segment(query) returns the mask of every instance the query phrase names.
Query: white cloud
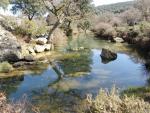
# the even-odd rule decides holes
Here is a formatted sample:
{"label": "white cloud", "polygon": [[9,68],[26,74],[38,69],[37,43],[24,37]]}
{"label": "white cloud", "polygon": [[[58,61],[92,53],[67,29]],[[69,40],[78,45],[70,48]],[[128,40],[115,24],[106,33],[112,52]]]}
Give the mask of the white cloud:
{"label": "white cloud", "polygon": [[129,1],[133,1],[131,0],[93,0],[93,1],[95,5],[96,6],[110,4],[115,3]]}

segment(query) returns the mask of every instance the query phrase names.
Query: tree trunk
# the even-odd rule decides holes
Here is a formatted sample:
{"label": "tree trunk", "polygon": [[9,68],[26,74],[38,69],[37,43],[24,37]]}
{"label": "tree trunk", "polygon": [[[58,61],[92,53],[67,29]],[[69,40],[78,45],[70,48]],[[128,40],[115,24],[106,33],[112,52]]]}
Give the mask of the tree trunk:
{"label": "tree trunk", "polygon": [[53,32],[54,32],[56,28],[59,28],[57,27],[61,24],[60,23],[58,19],[57,21],[52,28],[53,29],[50,29],[48,36],[47,40],[48,38],[48,43],[51,43],[52,39],[51,41],[51,36]]}

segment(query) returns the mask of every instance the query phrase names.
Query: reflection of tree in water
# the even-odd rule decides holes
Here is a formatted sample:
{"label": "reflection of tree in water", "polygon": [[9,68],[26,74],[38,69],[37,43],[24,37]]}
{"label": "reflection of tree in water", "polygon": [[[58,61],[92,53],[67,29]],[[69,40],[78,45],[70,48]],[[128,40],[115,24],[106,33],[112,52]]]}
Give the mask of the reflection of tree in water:
{"label": "reflection of tree in water", "polygon": [[71,92],[60,92],[55,89],[49,88],[47,92],[47,90],[41,91],[41,93],[38,92],[36,96],[35,94],[32,100],[33,103],[35,103],[34,105],[39,108],[42,113],[48,113],[46,112],[53,113],[78,113],[78,109],[79,111],[80,107],[83,108],[84,102],[81,98],[79,98],[76,96]]}
{"label": "reflection of tree in water", "polygon": [[63,70],[65,75],[76,76],[84,74],[90,72],[91,68],[90,65],[92,62],[91,56],[92,52],[89,50],[85,50],[87,51],[83,51],[77,52],[67,53],[62,59],[61,57],[59,64],[62,69]]}
{"label": "reflection of tree in water", "polygon": [[1,91],[6,93],[8,95],[12,94],[11,93],[16,91],[18,86],[19,86],[24,79],[24,76],[19,76],[15,77],[5,78],[2,79],[1,77],[0,82],[0,89]]}

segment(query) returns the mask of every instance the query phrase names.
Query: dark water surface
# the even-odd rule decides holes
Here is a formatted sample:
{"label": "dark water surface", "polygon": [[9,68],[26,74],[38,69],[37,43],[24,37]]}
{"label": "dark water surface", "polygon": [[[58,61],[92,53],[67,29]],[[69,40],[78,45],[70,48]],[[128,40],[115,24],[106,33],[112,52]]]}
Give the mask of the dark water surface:
{"label": "dark water surface", "polygon": [[[9,98],[16,100],[20,98],[25,94],[31,102],[34,105],[40,108],[43,113],[62,113],[62,112],[66,113],[77,112],[74,105],[82,105],[82,101],[86,96],[86,94],[91,93],[95,95],[97,94],[100,88],[110,88],[114,85],[121,90],[131,87],[144,86],[148,85],[147,80],[149,77],[148,71],[145,65],[145,59],[136,51],[132,49],[127,47],[127,45],[118,44],[114,44],[99,40],[91,38],[84,38],[78,39],[78,38],[68,42],[70,46],[64,46],[66,45],[56,47],[58,50],[66,52],[63,58],[59,60],[59,65],[65,74],[65,78],[60,78],[58,74],[50,65],[46,68],[42,70],[41,74],[25,74],[20,77],[15,77],[4,79],[0,79],[0,90],[5,91]],[[102,62],[100,55],[102,47],[108,48],[116,52],[118,56],[117,60],[109,62]],[[80,47],[91,48],[87,50],[83,50],[79,52],[67,52],[65,48],[77,48]]]}

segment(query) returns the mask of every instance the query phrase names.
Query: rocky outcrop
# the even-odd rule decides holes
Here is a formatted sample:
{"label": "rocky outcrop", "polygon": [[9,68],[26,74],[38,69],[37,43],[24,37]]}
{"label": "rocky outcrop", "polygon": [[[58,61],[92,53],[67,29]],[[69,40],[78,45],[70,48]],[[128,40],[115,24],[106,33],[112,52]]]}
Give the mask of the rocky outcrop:
{"label": "rocky outcrop", "polygon": [[111,61],[112,60],[116,60],[117,58],[117,54],[113,52],[109,51],[111,50],[105,49],[103,47],[100,57],[101,55],[101,57],[103,61],[106,60],[104,61],[108,60]]}
{"label": "rocky outcrop", "polygon": [[0,26],[0,62],[4,61],[15,62],[20,60],[21,58],[22,60],[21,50],[21,46],[17,40],[15,36],[14,36],[9,32],[5,30]]}

